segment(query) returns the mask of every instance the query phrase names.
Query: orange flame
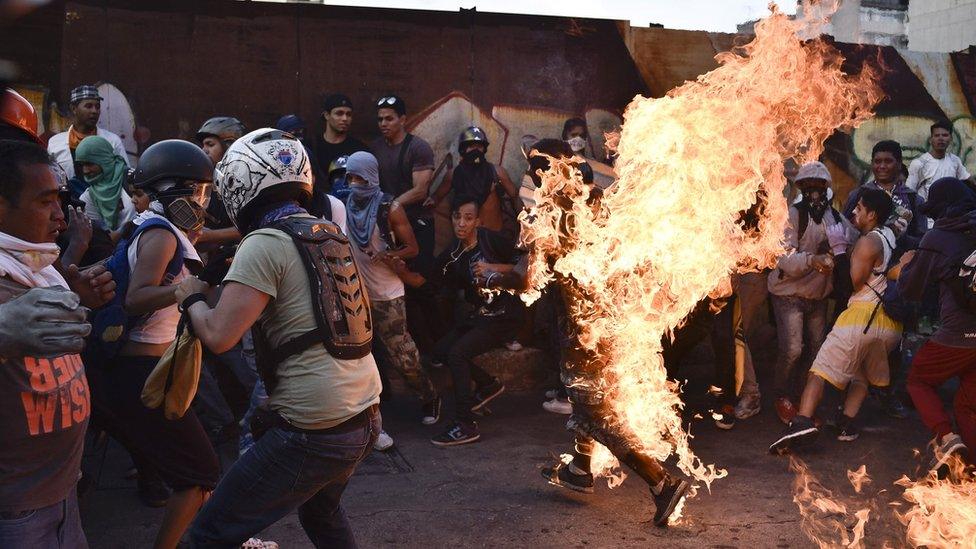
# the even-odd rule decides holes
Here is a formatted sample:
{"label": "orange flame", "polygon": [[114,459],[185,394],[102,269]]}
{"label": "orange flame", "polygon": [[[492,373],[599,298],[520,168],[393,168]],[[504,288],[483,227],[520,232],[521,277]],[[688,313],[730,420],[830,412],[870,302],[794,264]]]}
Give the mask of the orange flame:
{"label": "orange flame", "polygon": [[[617,146],[616,182],[605,194],[601,211],[594,213],[586,203],[588,192],[572,162],[553,159],[535,194],[536,207],[521,215],[523,243],[530,249],[529,290],[522,296],[530,304],[548,282],[572,280],[576,291],[569,312],[579,329],[579,345],[606,360],[597,383],[612,408],[610,420],[623,428],[638,449],[661,461],[675,454],[681,471],[708,486],[727,472],[702,462],[692,451],[679,413],[682,406],[677,385],[667,378],[660,354],[661,344],[705,296],[729,284],[730,274],[771,267],[783,250],[782,238],[787,217],[783,161],[791,157],[802,163],[820,156],[825,139],[838,129],[847,130],[866,120],[881,96],[876,71],[868,67],[855,77],[842,72],[839,52],[820,40],[800,42],[795,30],[812,22],[795,23],[772,7],[773,13],[755,26],[756,39],[744,47],[716,56],[721,66],[657,99],[637,96],[627,108]],[[755,219],[747,224],[742,214],[750,209]]]}
{"label": "orange flame", "polygon": [[903,525],[907,528],[906,537],[908,542],[916,547],[923,546],[935,548],[952,547],[976,547],[976,482],[964,464],[956,455],[949,460],[950,473],[946,480],[939,480],[933,473],[918,481],[913,481],[904,476],[894,483],[906,489],[902,497],[913,506],[904,514],[896,514]]}
{"label": "orange flame", "polygon": [[[790,467],[797,473],[794,482],[794,501],[798,506],[801,516],[801,530],[822,549],[830,549],[838,547],[855,548],[864,547],[865,528],[870,516],[870,508],[862,508],[851,514],[844,503],[835,498],[831,491],[827,489],[809,471],[806,465],[798,459],[791,457]],[[852,479],[856,491],[860,491],[860,481],[867,476],[863,465],[857,473],[862,473],[865,477],[857,477],[857,483]],[[849,478],[852,472],[848,471]]]}
{"label": "orange flame", "polygon": [[847,473],[848,478],[854,488],[856,493],[861,493],[863,485],[871,482],[871,479],[866,471],[866,467],[863,463],[857,471],[852,471],[848,470]]}

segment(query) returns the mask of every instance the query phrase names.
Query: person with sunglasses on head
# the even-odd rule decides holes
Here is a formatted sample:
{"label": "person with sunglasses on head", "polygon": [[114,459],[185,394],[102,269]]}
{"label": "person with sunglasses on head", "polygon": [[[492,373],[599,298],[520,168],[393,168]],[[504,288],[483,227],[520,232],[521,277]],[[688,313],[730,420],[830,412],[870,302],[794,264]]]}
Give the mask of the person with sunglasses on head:
{"label": "person with sunglasses on head", "polygon": [[[410,262],[411,269],[423,273],[431,268],[435,243],[435,228],[432,210],[424,206],[434,172],[434,156],[432,148],[425,140],[407,131],[406,106],[403,99],[393,94],[379,99],[376,104],[377,120],[381,136],[370,144],[370,151],[378,160],[380,185],[383,191],[392,195],[404,210],[412,228],[418,244],[418,253]],[[422,288],[408,288],[406,295],[407,315],[411,334],[422,354],[430,355],[442,329],[440,320],[436,314],[438,308],[434,294],[430,290]]]}

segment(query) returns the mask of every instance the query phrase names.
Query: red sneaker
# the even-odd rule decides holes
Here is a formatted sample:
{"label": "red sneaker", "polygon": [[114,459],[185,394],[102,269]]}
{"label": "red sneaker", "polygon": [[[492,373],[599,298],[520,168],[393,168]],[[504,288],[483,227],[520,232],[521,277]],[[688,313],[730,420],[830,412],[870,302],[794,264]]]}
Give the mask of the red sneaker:
{"label": "red sneaker", "polygon": [[775,403],[775,407],[777,415],[784,424],[789,425],[797,414],[797,409],[788,397],[779,397]]}

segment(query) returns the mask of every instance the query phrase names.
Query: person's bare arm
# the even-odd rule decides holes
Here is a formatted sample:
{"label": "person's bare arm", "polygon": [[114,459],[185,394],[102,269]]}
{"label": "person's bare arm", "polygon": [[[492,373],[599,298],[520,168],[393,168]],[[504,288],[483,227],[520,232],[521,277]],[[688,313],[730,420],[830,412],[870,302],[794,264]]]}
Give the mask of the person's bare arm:
{"label": "person's bare arm", "polygon": [[168,286],[160,286],[165,275],[166,267],[175,254],[177,247],[176,237],[165,229],[149,229],[139,237],[136,264],[130,278],[129,286],[125,299],[125,309],[129,314],[138,315],[146,314],[166,307],[176,303],[175,295],[176,285]]}
{"label": "person's bare arm", "polygon": [[[271,296],[244,284],[232,281],[225,283],[219,300],[213,309],[204,302],[196,302],[187,309],[195,334],[205,346],[213,352],[218,354],[228,351],[242,338],[244,334],[257,320],[271,299]],[[195,278],[187,278],[178,287],[177,298],[181,300],[194,293],[203,293],[208,288],[207,284]]]}
{"label": "person's bare arm", "polygon": [[883,258],[883,246],[878,238],[865,235],[859,239],[855,245],[851,260],[851,265],[850,270],[853,289],[856,292],[861,290],[867,282],[871,276],[872,271],[875,267],[879,259]]}
{"label": "person's bare arm", "polygon": [[435,206],[441,202],[452,189],[453,170],[448,170],[445,174],[445,176],[441,183],[432,195],[428,198],[424,200],[424,206]]}
{"label": "person's bare arm", "polygon": [[221,229],[204,229],[200,237],[196,243],[202,245],[211,244],[221,244],[240,241],[241,235],[236,227],[229,227]]}
{"label": "person's bare arm", "polygon": [[[385,255],[391,257],[396,257],[402,259],[409,259],[415,257],[419,252],[419,246],[411,226],[403,208],[395,205],[390,209],[389,218],[390,227],[397,239],[402,245],[400,249],[396,250],[388,250],[382,254],[377,254],[377,256]],[[373,259],[381,259],[379,256]]]}
{"label": "person's bare arm", "polygon": [[412,188],[400,195],[396,198],[397,202],[404,206],[421,203],[427,198],[430,183],[433,173],[433,169],[426,169],[412,172]]}

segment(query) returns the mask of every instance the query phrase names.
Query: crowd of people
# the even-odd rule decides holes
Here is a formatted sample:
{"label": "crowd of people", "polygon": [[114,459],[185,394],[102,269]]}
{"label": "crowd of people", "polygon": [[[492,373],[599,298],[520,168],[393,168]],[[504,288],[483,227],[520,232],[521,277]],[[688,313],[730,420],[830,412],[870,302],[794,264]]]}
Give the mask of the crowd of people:
{"label": "crowd of people", "polygon": [[[528,170],[515,179],[486,156],[491,144],[481,127],[458,128],[456,167],[432,190],[436,162],[430,144],[407,130],[407,105],[396,94],[379,98],[374,106],[379,136],[368,144],[351,135],[354,105],[345,94],[329,94],[322,103],[322,130],[311,133],[294,113],[250,133],[237,117],[217,116],[204,121],[192,142],[173,138],[150,145],[132,164],[118,136],[98,126],[102,98],[94,85],[71,90],[72,126],[43,143],[31,104],[8,88],[0,102],[0,389],[0,419],[7,444],[0,451],[0,546],[84,547],[77,496],[86,431],[106,433],[130,454],[143,503],[166,508],[155,542],[156,547],[274,547],[252,537],[293,510],[316,547],[356,546],[340,497],[357,464],[372,450],[386,451],[395,443],[382,424],[378,403],[391,392],[389,374],[402,376],[420,423],[438,428],[430,443],[447,448],[477,441],[487,405],[505,392],[505,384],[473,360],[496,347],[541,346],[557,373],[542,405],[549,412],[568,415],[567,428],[575,434],[572,459],[542,470],[545,482],[580,492],[593,492],[590,458],[597,441],[647,482],[655,505],[654,523],[663,527],[691,485],[640,449],[610,418],[597,378],[607,357],[581,349],[569,307],[579,291],[571,277],[556,280],[530,308],[518,296],[530,269],[520,240],[520,212],[533,207],[533,192],[553,157],[577,167],[595,217],[613,177],[613,155],[594,155],[585,120],[567,119],[559,138],[532,139],[527,148]],[[689,375],[685,359],[700,342],[710,342],[715,366],[706,376],[711,419],[723,431],[761,412],[760,385],[745,336],[767,296],[779,346],[768,388],[786,430],[768,450],[800,450],[830,425],[841,442],[860,436],[859,410],[872,393],[888,416],[904,419],[911,404],[934,436],[931,469],[939,471],[976,443],[976,182],[950,148],[953,128],[939,121],[931,127],[930,150],[905,167],[899,143],[881,140],[873,149],[870,178],[837,209],[830,170],[821,161],[801,165],[790,180],[796,191],[784,239],[787,250],[773,270],[735,279],[729,289],[704,299],[672,337],[662,342],[667,375],[682,381]],[[453,239],[437,254],[435,209],[448,199]],[[817,413],[828,385],[843,393],[843,403],[821,421]],[[909,365],[901,351],[907,331],[929,337]],[[944,408],[937,389],[949,378],[959,378],[952,417]],[[238,444],[239,458],[223,472],[215,448],[230,440]],[[172,373],[160,384],[153,380],[189,365],[191,383]],[[746,295],[747,278],[762,285],[761,299]],[[192,368],[195,342],[203,349],[201,363]]]}

